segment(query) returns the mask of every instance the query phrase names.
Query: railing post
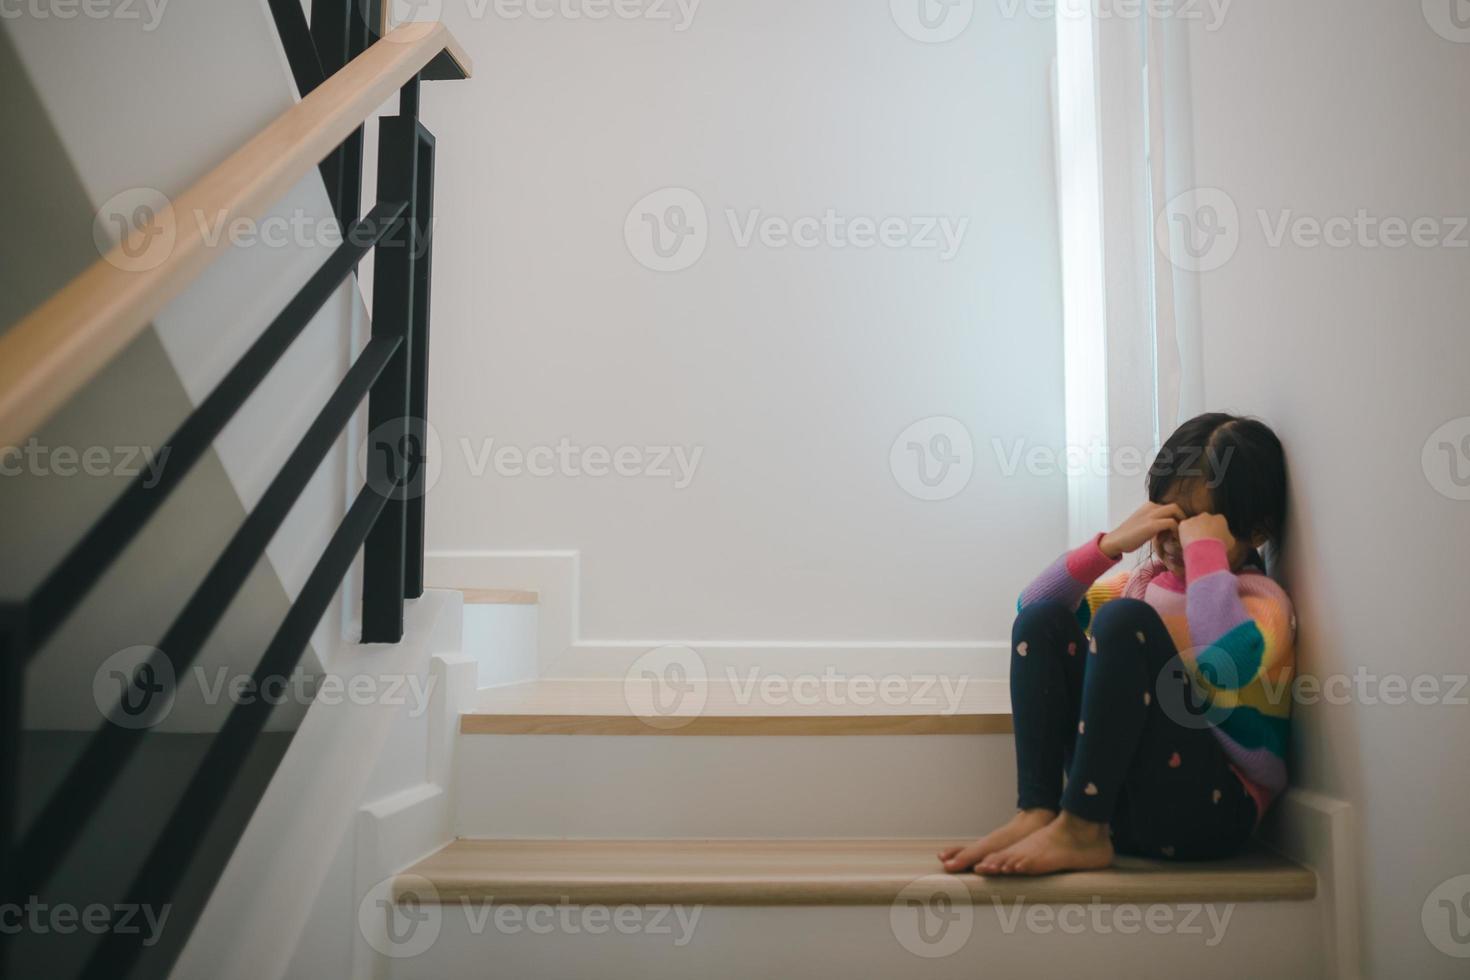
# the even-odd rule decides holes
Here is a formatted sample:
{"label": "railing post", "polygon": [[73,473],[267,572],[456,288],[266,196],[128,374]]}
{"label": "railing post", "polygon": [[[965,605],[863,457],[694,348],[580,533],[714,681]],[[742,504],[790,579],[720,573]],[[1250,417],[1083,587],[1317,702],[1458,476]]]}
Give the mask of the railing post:
{"label": "railing post", "polygon": [[[19,898],[15,872],[19,831],[19,806],[23,695],[25,673],[24,642],[24,607],[15,604],[0,604],[0,903],[11,903]],[[10,930],[0,930],[0,976],[9,976],[9,960],[11,953]]]}
{"label": "railing post", "polygon": [[417,229],[411,359],[412,368],[410,422],[410,439],[417,456],[408,493],[405,596],[418,599],[424,592],[424,562],[427,483],[427,447],[431,264],[434,215],[433,202],[435,163],[435,138],[421,123],[416,123],[417,175],[415,206]]}
{"label": "railing post", "polygon": [[373,387],[369,400],[366,476],[368,485],[389,499],[365,543],[362,624],[363,643],[397,643],[402,637],[407,564],[407,534],[410,490],[422,455],[415,450],[409,423],[412,416],[412,388],[417,352],[413,349],[418,215],[416,209],[419,151],[416,99],[409,99],[410,87],[416,97],[417,78],[404,87],[403,113],[379,120],[378,201],[408,201],[397,235],[383,239],[375,253],[372,317],[373,336],[399,336],[403,342]]}

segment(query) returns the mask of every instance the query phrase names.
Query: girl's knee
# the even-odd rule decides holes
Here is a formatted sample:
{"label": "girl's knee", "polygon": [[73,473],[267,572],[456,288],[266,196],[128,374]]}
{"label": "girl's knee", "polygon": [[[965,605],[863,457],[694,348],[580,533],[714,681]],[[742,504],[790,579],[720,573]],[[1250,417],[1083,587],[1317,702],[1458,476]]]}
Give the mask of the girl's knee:
{"label": "girl's knee", "polygon": [[1156,610],[1144,601],[1130,598],[1119,598],[1105,604],[1098,611],[1092,622],[1091,632],[1099,647],[1131,644],[1135,647],[1145,646],[1149,635],[1162,628],[1162,623]]}
{"label": "girl's knee", "polygon": [[1070,629],[1077,625],[1076,612],[1065,603],[1058,600],[1043,600],[1024,607],[1018,613],[1014,622],[1012,634],[1014,641],[1019,642],[1031,637],[1038,637],[1049,634],[1059,629]]}

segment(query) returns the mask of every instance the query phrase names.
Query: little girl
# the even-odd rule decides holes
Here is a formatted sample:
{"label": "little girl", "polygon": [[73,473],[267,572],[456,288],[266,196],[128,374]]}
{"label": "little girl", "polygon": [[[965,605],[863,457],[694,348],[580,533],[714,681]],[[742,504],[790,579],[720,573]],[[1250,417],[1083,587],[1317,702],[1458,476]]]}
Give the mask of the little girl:
{"label": "little girl", "polygon": [[[1292,605],[1283,590],[1264,574],[1256,548],[1281,536],[1286,501],[1286,466],[1276,434],[1259,421],[1215,413],[1192,418],[1169,438],[1149,472],[1147,503],[1110,533],[1101,534],[1059,559],[1024,590],[1013,630],[1010,679],[1019,785],[1019,812],[1008,823],[970,845],[949,847],[938,854],[946,870],[999,874],[1036,874],[1107,867],[1117,851],[1173,859],[1206,859],[1231,855],[1246,843],[1266,809],[1288,781],[1284,761],[1294,663]],[[1135,569],[1104,578],[1123,556],[1153,542],[1153,557]]]}

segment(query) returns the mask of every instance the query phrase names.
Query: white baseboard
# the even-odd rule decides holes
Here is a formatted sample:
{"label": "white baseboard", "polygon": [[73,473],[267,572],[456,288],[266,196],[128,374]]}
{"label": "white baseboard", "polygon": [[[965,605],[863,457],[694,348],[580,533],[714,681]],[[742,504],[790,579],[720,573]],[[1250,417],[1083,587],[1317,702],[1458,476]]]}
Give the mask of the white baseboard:
{"label": "white baseboard", "polygon": [[[358,903],[387,892],[386,882],[404,868],[433,853],[450,841],[453,817],[450,792],[445,787],[431,783],[423,783],[364,806],[358,813],[355,839],[353,897]],[[353,906],[352,980],[386,980],[389,965],[373,949],[357,921],[358,907]]]}
{"label": "white baseboard", "polygon": [[[427,716],[425,780],[364,804],[356,815],[353,862],[353,897],[355,904],[386,893],[386,882],[397,873],[441,848],[452,840],[457,791],[454,780],[460,715],[476,688],[477,663],[456,649],[448,649],[430,658],[429,669],[434,685]],[[387,965],[372,948],[361,928],[354,928],[351,955],[353,980],[383,980],[388,976]]]}
{"label": "white baseboard", "polygon": [[1262,827],[1262,839],[1282,854],[1314,870],[1318,874],[1319,902],[1322,907],[1323,952],[1325,960],[1323,975],[1341,980],[1360,980],[1362,973],[1358,934],[1358,864],[1354,852],[1354,816],[1351,804],[1310,790],[1290,789],[1277,801]]}
{"label": "white baseboard", "polygon": [[[369,788],[370,775],[394,726],[409,715],[406,706],[383,699],[363,704],[344,700],[313,702],[208,900],[173,972],[177,976],[208,976],[226,980],[257,980],[285,975],[345,833],[352,824]],[[404,641],[396,645],[346,644],[333,662],[332,673],[346,683],[362,670],[382,676],[422,676],[430,671],[436,654],[457,652],[462,609],[459,595],[430,592],[406,605]]]}
{"label": "white baseboard", "polygon": [[551,678],[622,677],[639,656],[658,647],[681,646],[697,651],[713,677],[731,670],[742,676],[752,668],[775,674],[821,674],[829,668],[843,673],[881,676],[900,671],[904,673],[1001,679],[1009,675],[1008,639],[940,640],[921,638],[875,641],[776,638],[720,639],[685,637],[638,639],[609,639],[582,636],[580,621],[581,578],[580,553],[574,550],[542,551],[431,551],[426,557],[425,580],[436,588],[530,589],[540,593],[537,660],[539,676]]}
{"label": "white baseboard", "polygon": [[478,685],[477,680],[478,666],[474,659],[460,652],[451,652],[435,656],[430,663],[431,676],[436,683],[430,701],[426,777],[428,782],[452,792],[461,713],[469,708]]}

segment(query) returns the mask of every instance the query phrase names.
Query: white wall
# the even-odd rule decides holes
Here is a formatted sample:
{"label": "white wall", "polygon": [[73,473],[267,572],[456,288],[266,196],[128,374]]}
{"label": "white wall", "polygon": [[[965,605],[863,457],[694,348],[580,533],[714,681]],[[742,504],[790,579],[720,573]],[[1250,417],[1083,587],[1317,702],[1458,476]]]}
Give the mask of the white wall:
{"label": "white wall", "polygon": [[[1066,484],[1063,475],[1002,477],[991,439],[1059,448],[1063,438],[1060,297],[1049,87],[1054,27],[1048,19],[1001,13],[1012,5],[976,4],[969,26],[949,43],[924,44],[904,34],[884,2],[752,0],[698,5],[686,31],[675,21],[504,18],[493,4],[447,0],[441,13],[477,63],[472,82],[431,87],[423,115],[440,140],[430,418],[440,438],[443,473],[428,502],[431,549],[581,549],[581,634],[588,640],[1004,640],[1021,583],[1065,546]],[[942,215],[970,220],[957,255],[945,262],[932,250],[737,247],[725,210],[782,217]],[[676,491],[668,479],[473,475],[461,445],[556,446],[563,437],[575,446],[681,446],[704,451],[691,485]],[[936,414],[961,419],[974,441],[974,479],[955,498],[927,503],[906,494],[890,471],[890,447],[907,425]],[[708,247],[683,271],[651,272],[624,245],[625,218],[645,194],[670,186],[694,190],[708,213]]]}
{"label": "white wall", "polygon": [[[1420,451],[1441,423],[1470,414],[1467,249],[1462,231],[1459,247],[1270,247],[1257,213],[1353,217],[1361,207],[1377,218],[1470,216],[1470,121],[1463,96],[1470,90],[1470,44],[1449,42],[1431,30],[1419,3],[1241,2],[1217,32],[1192,32],[1195,179],[1226,192],[1239,210],[1239,247],[1225,265],[1200,276],[1208,404],[1259,414],[1276,427],[1289,449],[1293,486],[1286,577],[1299,609],[1301,669],[1320,678],[1338,674],[1464,675],[1470,612],[1462,597],[1470,566],[1470,504],[1435,490],[1452,486],[1446,456],[1425,470]],[[1361,824],[1362,938],[1368,976],[1463,977],[1465,965],[1434,948],[1420,917],[1432,888],[1470,870],[1465,832],[1470,803],[1470,711],[1463,705],[1368,704],[1355,694],[1348,704],[1299,708],[1292,759],[1297,784],[1352,801]],[[1445,912],[1433,907],[1429,921],[1445,936]],[[1428,3],[1423,8],[1448,20],[1449,4]]]}

